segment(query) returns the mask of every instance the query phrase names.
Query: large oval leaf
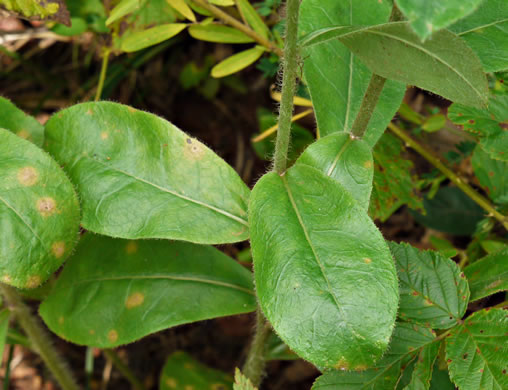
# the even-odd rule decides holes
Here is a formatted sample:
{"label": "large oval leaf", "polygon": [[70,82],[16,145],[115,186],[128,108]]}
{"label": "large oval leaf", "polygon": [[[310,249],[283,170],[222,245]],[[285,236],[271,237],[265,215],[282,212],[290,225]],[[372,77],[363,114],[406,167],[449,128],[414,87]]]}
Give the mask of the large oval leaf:
{"label": "large oval leaf", "polygon": [[[338,39],[322,44],[305,49],[303,72],[311,94],[320,135],[324,136],[338,132],[349,132],[358,112],[372,74],[368,68],[346,47]],[[387,22],[390,15],[391,1],[365,0],[361,1],[339,0],[303,0],[300,9],[299,30],[303,35],[322,28],[344,25],[374,25]],[[405,85],[388,79],[363,139],[373,148],[395,114],[401,103],[405,92]]]}
{"label": "large oval leaf", "polygon": [[495,202],[501,204],[508,204],[508,161],[502,161],[491,158],[489,154],[483,150],[480,146],[476,146],[472,158],[472,164],[475,175],[482,186],[486,187],[490,198]]}
{"label": "large oval leaf", "polygon": [[79,222],[80,216],[78,199],[70,182],[56,162],[40,149],[31,143],[6,130],[0,129],[0,273],[2,282],[21,288],[34,288],[46,280],[63,262],[73,248],[78,237]]}
{"label": "large oval leaf", "polygon": [[256,185],[253,191],[249,208],[249,215],[257,292],[261,307],[277,333],[296,353],[320,367],[334,367],[344,369],[364,369],[378,359],[386,348],[394,325],[398,299],[398,289],[395,268],[385,241],[364,210],[339,183],[309,165],[297,164],[281,176],[273,172],[265,175]]}
{"label": "large oval leaf", "polygon": [[29,140],[38,146],[42,146],[44,135],[44,127],[34,118],[26,114],[7,99],[0,96],[0,127],[10,131],[25,139]]}
{"label": "large oval leaf", "polygon": [[83,213],[83,227],[97,233],[124,238],[161,238],[176,239],[200,243],[224,243],[245,240],[248,236],[246,213],[249,190],[233,169],[203,144],[187,135],[162,118],[119,104],[106,102],[80,104],[62,111],[50,119],[46,126],[46,148],[64,167],[77,187],[81,198]]}
{"label": "large oval leaf", "polygon": [[218,317],[254,311],[256,306],[250,272],[230,258],[213,247],[174,241],[132,241],[110,238],[88,234],[81,241],[74,256],[70,259],[49,295],[40,306],[40,313],[49,328],[62,338],[78,344],[108,348],[135,341],[151,333],[178,325]]}
{"label": "large oval leaf", "polygon": [[362,207],[363,209],[367,210],[369,206],[370,195],[372,190],[372,183],[374,171],[374,165],[371,150],[365,141],[359,139],[351,138],[348,134],[338,133],[320,139],[316,142],[309,146],[299,158],[296,163],[305,164],[316,168],[330,177],[338,181],[353,197]]}

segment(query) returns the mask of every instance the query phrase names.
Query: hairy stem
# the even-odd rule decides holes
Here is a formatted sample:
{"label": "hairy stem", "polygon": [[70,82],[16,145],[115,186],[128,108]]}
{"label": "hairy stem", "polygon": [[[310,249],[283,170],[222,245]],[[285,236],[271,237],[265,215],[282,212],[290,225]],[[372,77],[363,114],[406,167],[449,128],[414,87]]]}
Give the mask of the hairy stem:
{"label": "hairy stem", "polygon": [[112,51],[108,48],[104,50],[102,63],[99,80],[97,88],[96,95],[94,100],[99,101],[101,97],[104,84],[108,66],[109,60],[110,51]]}
{"label": "hairy stem", "polygon": [[114,366],[132,385],[133,389],[140,390],[145,390],[144,386],[142,383],[135,375],[128,366],[124,363],[113,349],[103,349],[103,353],[107,359],[111,361]]}
{"label": "hairy stem", "polygon": [[206,0],[192,0],[192,1],[208,11],[221,20],[226,23],[247,35],[262,46],[273,52],[281,57],[283,53],[281,49],[273,43],[256,32],[249,27],[230,15],[219,8],[211,4]]}
{"label": "hairy stem", "polygon": [[293,110],[293,98],[295,93],[298,64],[298,48],[297,44],[298,20],[300,0],[287,0],[287,8],[286,29],[283,60],[282,65],[283,74],[281,96],[281,103],[279,112],[277,136],[276,141],[274,157],[274,170],[279,174],[283,174],[287,166],[287,157],[290,139],[291,121]]}
{"label": "hairy stem", "polygon": [[254,386],[258,387],[261,382],[266,362],[265,357],[265,347],[267,339],[271,331],[269,325],[259,307],[256,314],[256,328],[254,337],[245,363],[242,371],[247,378],[249,378]]}
{"label": "hairy stem", "polygon": [[403,130],[391,123],[387,126],[392,132],[404,141],[406,145],[410,147],[418,153],[441,172],[469,197],[487,212],[489,216],[496,218],[508,231],[508,217],[497,211],[490,201],[475,191],[472,187],[468,185],[466,181],[457,175],[445,165],[427,149],[412,138]]}
{"label": "hairy stem", "polygon": [[52,344],[49,336],[38,319],[31,312],[28,306],[23,302],[21,297],[13,287],[0,283],[0,290],[7,303],[9,308],[12,312],[32,343],[36,351],[40,356],[60,386],[64,390],[80,390],[69,368],[61,358]]}

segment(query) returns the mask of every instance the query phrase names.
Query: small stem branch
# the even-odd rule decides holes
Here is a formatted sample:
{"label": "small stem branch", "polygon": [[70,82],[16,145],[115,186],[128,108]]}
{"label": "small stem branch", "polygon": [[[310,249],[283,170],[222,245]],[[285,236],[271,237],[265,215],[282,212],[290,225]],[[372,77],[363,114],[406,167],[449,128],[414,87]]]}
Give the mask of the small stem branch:
{"label": "small stem branch", "polygon": [[209,3],[205,0],[191,0],[201,7],[205,9],[224,22],[239,30],[251,38],[258,43],[276,54],[281,58],[283,54],[282,50],[273,43],[259,34],[253,30],[248,26],[242,23],[235,18],[230,15],[219,8]]}
{"label": "small stem branch", "polygon": [[358,113],[353,123],[351,130],[351,134],[360,139],[364,134],[381,95],[386,79],[376,74],[372,74],[372,76],[364,96]]}
{"label": "small stem branch", "polygon": [[137,378],[128,366],[122,361],[114,350],[110,349],[103,349],[103,353],[107,359],[111,361],[115,368],[130,382],[134,389],[139,390],[145,390],[144,386],[141,381]]}
{"label": "small stem branch", "polygon": [[107,71],[111,49],[108,48],[104,50],[101,69],[100,74],[99,80],[97,88],[96,95],[94,100],[99,101],[101,97],[104,84],[107,72]]}
{"label": "small stem branch", "polygon": [[0,290],[7,303],[9,308],[15,316],[18,322],[29,338],[36,351],[41,357],[60,386],[64,390],[80,390],[72,375],[70,370],[61,358],[52,344],[49,336],[38,319],[31,312],[29,308],[25,305],[17,291],[12,287],[0,283]]}
{"label": "small stem branch", "polygon": [[508,218],[496,210],[489,200],[479,194],[461,178],[446,166],[428,150],[413,139],[403,130],[391,123],[387,126],[391,131],[405,142],[407,146],[411,147],[413,149],[439,170],[470,198],[497,220],[508,230]]}
{"label": "small stem branch", "polygon": [[265,358],[265,346],[267,339],[271,332],[270,327],[259,307],[256,314],[256,328],[255,333],[246,361],[242,370],[245,376],[251,380],[252,384],[256,387],[260,385],[266,361]]}
{"label": "small stem branch", "polygon": [[287,166],[287,157],[290,139],[291,121],[293,110],[293,98],[295,93],[298,62],[297,44],[298,22],[300,0],[287,0],[287,17],[283,61],[282,63],[283,75],[281,95],[281,102],[278,121],[278,127],[274,157],[274,169],[279,175],[283,174]]}

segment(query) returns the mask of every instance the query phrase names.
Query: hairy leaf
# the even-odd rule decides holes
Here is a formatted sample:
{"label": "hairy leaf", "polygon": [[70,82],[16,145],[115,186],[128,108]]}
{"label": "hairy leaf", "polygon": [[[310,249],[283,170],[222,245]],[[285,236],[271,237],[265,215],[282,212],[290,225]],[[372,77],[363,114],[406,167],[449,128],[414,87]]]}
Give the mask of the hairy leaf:
{"label": "hairy leaf", "polygon": [[242,32],[234,28],[217,24],[196,24],[189,27],[189,33],[193,38],[204,41],[224,43],[246,43],[255,42],[252,38],[246,35]]}
{"label": "hairy leaf", "polygon": [[77,104],[53,116],[46,125],[46,148],[64,167],[77,187],[80,195],[83,211],[83,227],[93,232],[121,238],[159,238],[176,239],[200,243],[221,243],[241,241],[248,237],[247,217],[246,212],[249,190],[232,168],[200,142],[184,133],[170,123],[154,115],[111,102]]}
{"label": "hairy leaf", "polygon": [[465,320],[463,324],[452,329],[451,336],[446,339],[446,355],[452,381],[462,390],[502,390],[508,388],[508,377],[507,373],[508,361],[508,317],[505,310],[499,309],[491,309],[478,311]]}
{"label": "hairy leaf", "polygon": [[72,250],[78,237],[79,222],[80,216],[78,199],[70,182],[56,162],[36,146],[6,130],[0,129],[0,238],[0,277],[2,282],[21,288],[33,288],[46,281],[53,272],[57,270]]}
{"label": "hairy leaf", "polygon": [[396,0],[397,5],[407,18],[411,24],[412,28],[422,40],[427,39],[434,32],[447,27],[454,22],[474,12],[483,0],[428,0],[424,1],[418,0]]}
{"label": "hairy leaf", "polygon": [[455,325],[464,315],[469,299],[469,290],[467,280],[456,263],[437,252],[431,251],[421,251],[405,243],[401,244],[390,242],[389,245],[397,266],[400,284],[400,296],[399,317],[407,321],[413,321],[431,328],[446,329]]}
{"label": "hairy leaf", "polygon": [[486,72],[495,72],[508,69],[508,2],[505,0],[484,0],[479,7],[474,13],[452,25],[449,29],[464,39],[480,59]]}
{"label": "hairy leaf", "polygon": [[464,273],[468,279],[471,292],[471,300],[474,301],[503,290],[508,290],[508,247],[505,246],[505,248],[490,254],[466,267]]}
{"label": "hairy leaf", "polygon": [[484,151],[481,147],[476,147],[473,154],[472,163],[475,174],[481,184],[486,187],[490,198],[495,202],[501,204],[508,204],[508,161],[502,161],[491,158],[488,153]]}
{"label": "hairy leaf", "polygon": [[172,390],[176,389],[187,390],[232,390],[232,377],[222,372],[208,367],[195,360],[185,352],[177,351],[169,356],[163,368],[160,379],[159,390]]}
{"label": "hairy leaf", "polygon": [[313,385],[312,390],[326,389],[327,390],[336,389],[359,390],[393,390],[397,385],[399,379],[408,365],[422,349],[430,345],[434,341],[435,335],[431,329],[403,322],[398,322],[393,334],[388,351],[382,359],[372,367],[362,372],[330,370],[324,373]]}
{"label": "hairy leaf", "polygon": [[[313,103],[320,135],[324,136],[338,132],[349,132],[355,118],[359,111],[361,103],[372,74],[369,69],[338,40],[334,40],[321,45],[310,47],[302,54],[304,61],[303,73],[309,88]],[[366,0],[361,2],[345,0],[303,0],[301,5],[299,30],[303,35],[322,28],[340,25],[373,25],[387,22],[390,14],[391,4],[388,0]],[[405,92],[405,85],[397,82],[387,81],[363,139],[372,147],[383,133],[399,107]],[[334,66],[329,66],[331,60]]]}
{"label": "hairy leaf", "polygon": [[157,331],[178,325],[207,319],[253,311],[256,305],[250,272],[215,248],[177,241],[129,241],[88,234],[81,241],[74,256],[70,259],[49,295],[40,306],[40,313],[48,327],[59,336],[77,344],[108,348],[132,342]]}
{"label": "hairy leaf", "polygon": [[348,134],[340,133],[330,135],[320,139],[307,148],[297,161],[297,164],[305,164],[313,167],[319,170],[328,176],[336,180],[348,191],[364,210],[368,209],[373,180],[374,168],[372,153],[368,145],[365,141],[351,138]]}
{"label": "hairy leaf", "polygon": [[233,390],[257,390],[257,389],[247,377],[237,368],[235,370],[235,382],[233,386]]}
{"label": "hairy leaf", "polygon": [[299,358],[276,334],[272,332],[269,337],[267,343],[266,341],[265,356],[266,360],[294,360]]}
{"label": "hairy leaf", "polygon": [[0,117],[0,128],[8,130],[23,138],[32,142],[38,146],[42,146],[44,135],[44,127],[34,118],[26,114],[7,99],[0,96],[0,111],[2,115]]}
{"label": "hairy leaf", "polygon": [[[376,361],[387,347],[395,319],[398,296],[395,268],[389,251],[380,233],[365,212],[342,186],[316,169],[303,164],[297,164],[281,176],[273,171],[262,177],[253,190],[249,207],[249,216],[257,292],[261,307],[281,339],[296,353],[320,367],[331,367],[347,369],[363,369]],[[369,308],[369,315],[365,315],[365,308]]]}

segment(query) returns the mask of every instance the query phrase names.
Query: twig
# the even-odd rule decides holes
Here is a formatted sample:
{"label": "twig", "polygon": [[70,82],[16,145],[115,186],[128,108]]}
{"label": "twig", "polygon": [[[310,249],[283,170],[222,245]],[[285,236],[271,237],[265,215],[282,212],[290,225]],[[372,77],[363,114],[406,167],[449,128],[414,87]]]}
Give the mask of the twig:
{"label": "twig", "polygon": [[271,332],[270,327],[259,307],[256,314],[256,331],[245,363],[242,371],[247,378],[249,378],[254,386],[258,388],[262,378],[266,361],[265,354],[265,346],[267,339]]}
{"label": "twig", "polygon": [[111,50],[110,48],[106,48],[104,49],[103,58],[99,80],[95,97],[95,101],[99,101],[101,97],[108,66],[109,58]]}

